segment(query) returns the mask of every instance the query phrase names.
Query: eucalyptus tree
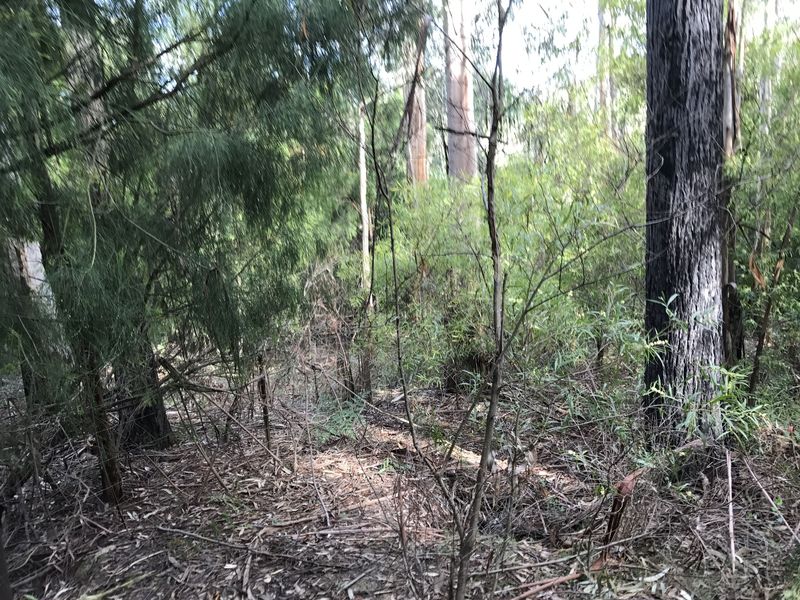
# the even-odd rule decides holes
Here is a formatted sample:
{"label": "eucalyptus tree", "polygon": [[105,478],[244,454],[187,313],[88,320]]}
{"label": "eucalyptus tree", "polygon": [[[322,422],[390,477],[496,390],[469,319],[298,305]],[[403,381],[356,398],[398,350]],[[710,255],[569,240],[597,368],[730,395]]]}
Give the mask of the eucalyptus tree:
{"label": "eucalyptus tree", "polygon": [[472,9],[468,0],[445,0],[444,7],[445,30],[446,100],[446,113],[448,138],[447,147],[448,176],[467,182],[478,174],[477,140],[475,126],[474,94],[472,52],[472,28],[473,20]]}
{"label": "eucalyptus tree", "polygon": [[711,414],[711,400],[715,397],[717,372],[722,359],[720,265],[720,231],[717,190],[722,163],[722,87],[723,1],[719,0],[688,4],[676,1],[647,0],[647,191],[646,292],[645,327],[651,339],[663,351],[647,360],[645,372],[645,408],[652,422],[667,439],[675,439],[683,408],[705,416],[702,425],[708,432],[718,429]]}

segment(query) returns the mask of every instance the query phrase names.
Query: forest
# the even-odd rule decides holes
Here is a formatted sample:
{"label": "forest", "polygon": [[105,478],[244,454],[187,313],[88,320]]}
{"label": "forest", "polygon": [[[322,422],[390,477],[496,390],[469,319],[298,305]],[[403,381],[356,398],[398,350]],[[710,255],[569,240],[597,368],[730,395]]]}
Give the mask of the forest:
{"label": "forest", "polygon": [[0,12],[0,600],[384,598],[800,599],[800,291],[800,236],[796,230],[800,189],[800,1],[771,0],[2,0]]}

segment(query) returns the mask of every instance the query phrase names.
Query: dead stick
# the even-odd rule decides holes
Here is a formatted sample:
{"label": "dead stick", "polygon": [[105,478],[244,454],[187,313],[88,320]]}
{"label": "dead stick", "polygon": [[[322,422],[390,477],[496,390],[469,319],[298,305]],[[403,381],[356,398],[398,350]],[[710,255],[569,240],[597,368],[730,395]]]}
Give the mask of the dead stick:
{"label": "dead stick", "polygon": [[541,584],[513,598],[512,600],[524,600],[553,587],[579,578],[583,576],[579,571],[565,576],[550,578],[537,583]]}
{"label": "dead stick", "polygon": [[291,470],[283,464],[280,460],[259,438],[243,425],[239,419],[235,417],[229,412],[218,404],[207,394],[203,394],[209,402],[222,412],[237,424],[271,456],[277,463],[281,465],[285,472],[291,473]]}
{"label": "dead stick", "polygon": [[746,458],[742,457],[745,465],[752,477],[775,512],[776,512],[787,528],[796,542],[800,543],[800,538],[793,530],[769,494],[762,485],[750,466]]}
{"label": "dead stick", "polygon": [[733,494],[732,489],[732,475],[730,451],[726,448],[726,459],[728,482],[728,506],[729,526],[730,548],[732,572],[735,572],[736,558],[734,528]]}

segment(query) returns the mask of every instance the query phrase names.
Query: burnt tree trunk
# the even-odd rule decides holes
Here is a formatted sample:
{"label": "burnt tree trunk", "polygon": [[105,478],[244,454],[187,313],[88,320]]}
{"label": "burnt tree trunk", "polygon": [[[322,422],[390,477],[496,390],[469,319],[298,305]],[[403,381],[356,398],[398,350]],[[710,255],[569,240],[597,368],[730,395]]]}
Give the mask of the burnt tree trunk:
{"label": "burnt tree trunk", "polygon": [[706,431],[718,431],[718,420],[706,412],[716,390],[716,373],[722,359],[722,311],[719,206],[717,189],[722,163],[722,46],[723,0],[689,3],[678,0],[647,0],[647,177],[646,296],[645,324],[649,339],[662,349],[661,355],[649,358],[646,365],[644,407],[661,443],[675,443],[681,437],[677,430],[686,404],[694,405],[703,417],[699,425]]}

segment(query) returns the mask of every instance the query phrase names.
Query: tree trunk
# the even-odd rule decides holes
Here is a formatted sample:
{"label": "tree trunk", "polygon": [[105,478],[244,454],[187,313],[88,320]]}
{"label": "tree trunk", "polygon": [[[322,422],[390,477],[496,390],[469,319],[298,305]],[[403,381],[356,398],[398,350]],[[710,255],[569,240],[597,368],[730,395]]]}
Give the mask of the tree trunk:
{"label": "tree trunk", "polygon": [[[757,179],[756,202],[756,210],[761,213],[756,220],[755,242],[750,259],[751,270],[754,275],[754,289],[762,284],[758,267],[758,262],[764,258],[765,248],[768,247],[771,236],[771,210],[766,198],[764,182],[764,178],[760,177]],[[763,141],[769,138],[773,113],[772,99],[773,87],[772,74],[767,72],[762,74],[759,85],[759,100],[761,116],[761,123],[760,127]],[[773,16],[770,10],[771,1],[767,0],[764,5],[764,33],[770,36],[775,24]],[[777,56],[775,67],[775,76],[780,72],[781,64],[780,55]],[[762,153],[759,148],[758,158],[762,159]],[[777,16],[777,1],[776,3],[774,16]]]}
{"label": "tree trunk", "polygon": [[174,441],[171,426],[167,417],[163,394],[158,382],[158,361],[150,343],[144,334],[140,344],[141,350],[134,365],[126,365],[119,369],[124,379],[129,374],[131,378],[130,385],[124,385],[130,382],[123,382],[121,391],[130,403],[129,407],[120,411],[120,438],[123,445],[145,446],[161,449],[167,449]]}
{"label": "tree trunk", "polygon": [[647,0],[647,186],[646,297],[645,326],[650,340],[664,351],[660,356],[648,358],[645,370],[646,395],[643,401],[650,424],[658,431],[660,443],[674,444],[682,436],[677,429],[683,420],[683,407],[688,404],[698,411],[698,425],[705,431],[719,432],[718,418],[707,413],[716,392],[716,370],[722,361],[722,317],[719,206],[716,189],[722,164],[722,30],[723,0],[711,0],[701,3],[687,3],[677,0]]}
{"label": "tree trunk", "polygon": [[[73,5],[74,10],[62,12],[64,28],[72,47],[72,52],[76,59],[71,65],[66,76],[73,100],[79,108],[77,121],[81,131],[97,129],[97,137],[84,146],[84,155],[90,179],[89,188],[89,201],[94,212],[98,211],[105,204],[107,193],[104,180],[108,172],[109,146],[99,127],[105,121],[105,107],[101,98],[91,99],[92,94],[102,87],[104,79],[104,67],[100,48],[93,36],[94,4],[89,2],[80,2]],[[119,466],[116,441],[111,431],[103,399],[104,388],[99,369],[98,357],[91,339],[100,337],[101,332],[96,331],[77,341],[83,350],[84,365],[78,365],[85,374],[84,393],[93,421],[93,425],[98,444],[102,491],[105,500],[116,504],[122,500],[122,480]]]}
{"label": "tree trunk", "polygon": [[[734,183],[733,179],[727,175],[723,175],[720,193],[721,255],[722,278],[721,283],[723,307],[723,354],[725,365],[731,368],[744,356],[743,334],[742,309],[738,290],[735,266],[736,232],[736,224],[732,202]],[[738,23],[735,0],[729,0],[725,32],[725,43],[723,73],[723,146],[726,160],[733,156],[739,144],[740,124],[739,116],[738,69],[736,57],[738,30]]]}
{"label": "tree trunk", "polygon": [[84,354],[85,363],[87,368],[84,383],[84,391],[90,402],[89,408],[96,438],[101,479],[101,495],[106,502],[117,504],[121,502],[123,496],[121,475],[119,467],[117,447],[110,426],[103,396],[104,388],[100,377],[98,364],[92,350],[87,350]]}
{"label": "tree trunk", "polygon": [[263,355],[259,354],[258,359],[259,376],[258,381],[259,398],[262,410],[262,414],[265,434],[265,444],[269,450],[271,446],[270,405],[269,407],[268,384],[264,363]]}
{"label": "tree trunk", "polygon": [[[605,0],[598,0],[598,37],[597,60],[596,66],[598,85],[598,106],[600,114],[605,118],[607,107],[607,62],[603,57],[607,34],[605,18]],[[608,135],[607,121],[605,121],[606,129],[606,134]]]}
{"label": "tree trunk", "polygon": [[419,47],[427,38],[428,19],[422,19],[420,26],[419,42],[411,58],[412,78],[416,78],[413,94],[409,99],[408,122],[408,163],[407,167],[408,179],[417,184],[428,180],[427,163],[427,117],[426,96],[423,79],[424,63],[424,47]]}
{"label": "tree trunk", "polygon": [[359,109],[358,133],[359,137],[358,156],[359,184],[359,201],[361,224],[362,277],[361,282],[362,289],[369,289],[370,285],[370,219],[367,201],[367,184],[366,151],[365,116],[366,109],[362,103]]}
{"label": "tree trunk", "polygon": [[484,490],[494,456],[493,442],[495,433],[495,424],[500,398],[505,350],[504,343],[504,284],[505,280],[496,212],[496,191],[495,187],[496,161],[500,131],[504,115],[503,94],[502,49],[503,34],[511,2],[505,10],[498,0],[498,43],[495,60],[495,66],[491,82],[491,118],[485,170],[486,174],[486,217],[493,268],[492,287],[492,325],[495,348],[492,364],[490,400],[485,423],[479,467],[476,476],[475,490],[471,499],[459,551],[458,571],[454,599],[465,600],[468,586],[471,559],[475,548],[480,517],[483,506]]}
{"label": "tree trunk", "polygon": [[477,143],[475,127],[473,89],[472,66],[470,61],[472,32],[471,27],[472,16],[468,9],[469,0],[445,0],[445,13],[446,107],[448,138],[447,148],[448,176],[466,183],[477,175]]}

